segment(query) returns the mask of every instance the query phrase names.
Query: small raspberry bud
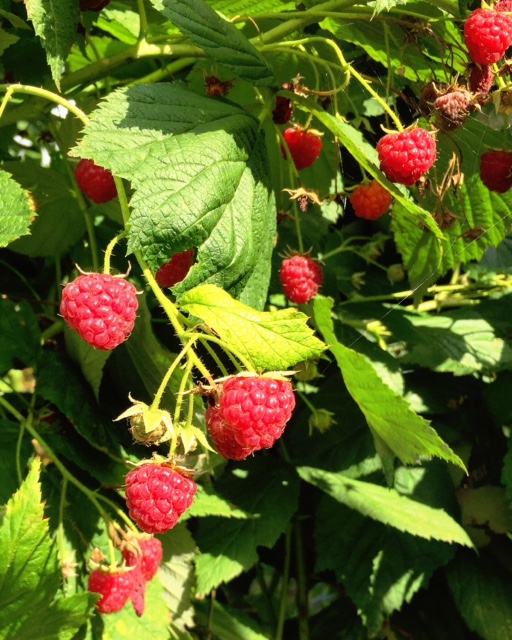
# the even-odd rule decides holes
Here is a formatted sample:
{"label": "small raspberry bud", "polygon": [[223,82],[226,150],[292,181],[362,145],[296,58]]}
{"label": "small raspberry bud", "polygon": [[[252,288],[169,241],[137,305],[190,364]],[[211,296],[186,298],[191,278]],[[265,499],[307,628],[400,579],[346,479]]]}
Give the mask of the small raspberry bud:
{"label": "small raspberry bud", "polygon": [[479,65],[473,64],[470,65],[469,86],[471,92],[487,94],[491,89],[494,83],[494,73],[491,65]]}
{"label": "small raspberry bud", "polygon": [[377,147],[380,163],[380,168],[389,180],[407,186],[411,186],[431,168],[436,159],[436,143],[432,135],[421,127],[412,130],[399,133],[388,134],[379,140]]}
{"label": "small raspberry bud", "polygon": [[102,596],[96,605],[99,612],[105,614],[115,613],[121,611],[126,604],[132,592],[134,585],[134,579],[132,573],[120,570],[113,572],[99,568],[93,571],[89,577],[88,588],[89,592],[98,593]]}
{"label": "small raspberry bud", "polygon": [[139,466],[128,473],[126,477],[126,500],[130,515],[142,531],[149,533],[163,533],[173,528],[177,523],[180,517],[192,504],[198,487],[194,481],[175,470],[163,465],[150,463]]}
{"label": "small raspberry bud", "polygon": [[334,417],[335,414],[325,409],[320,408],[320,409],[315,410],[313,414],[309,418],[309,424],[310,430],[317,430],[324,433],[330,429],[333,425],[337,423]]}
{"label": "small raspberry bud", "polygon": [[308,256],[304,255],[295,255],[283,260],[280,272],[280,278],[285,295],[292,302],[298,304],[304,304],[308,302],[317,294],[323,281],[323,271],[320,265],[314,260]]}
{"label": "small raspberry bud", "polygon": [[159,286],[163,288],[169,288],[174,286],[185,278],[189,271],[194,261],[194,249],[192,248],[183,252],[175,254],[168,263],[164,264],[156,273],[155,278]]}
{"label": "small raspberry bud", "polygon": [[480,177],[484,185],[491,191],[501,193],[505,193],[512,185],[512,153],[499,150],[491,150],[486,152],[481,156],[480,169]]}
{"label": "small raspberry bud", "polygon": [[75,170],[75,177],[81,191],[91,200],[97,204],[105,203],[113,199],[117,196],[117,191],[112,173],[108,170],[96,165],[92,160],[86,159],[81,159]]}
{"label": "small raspberry bud", "polygon": [[144,580],[148,582],[152,580],[156,574],[163,558],[163,549],[160,540],[156,538],[142,538],[138,540],[141,554],[139,555],[127,549],[123,550],[122,554],[128,567],[139,567]]}
{"label": "small raspberry bud", "polygon": [[356,216],[362,218],[370,220],[376,220],[387,212],[392,202],[392,195],[374,179],[370,184],[362,184],[355,188],[350,198],[350,200]]}
{"label": "small raspberry bud", "polygon": [[[276,102],[275,107],[272,113],[273,122],[280,125],[285,124],[290,120],[293,114],[293,104],[291,100],[283,96],[276,96]],[[293,85],[286,83],[282,85],[284,89],[289,91],[293,91]]]}
{"label": "small raspberry bud", "polygon": [[[307,131],[299,127],[292,127],[285,130],[283,134],[288,150],[297,170],[300,171],[309,167],[318,159],[323,146],[322,139],[318,133],[311,131]],[[287,157],[284,147],[280,147],[284,158]]]}
{"label": "small raspberry bud", "polygon": [[434,111],[436,115],[436,125],[442,130],[446,132],[455,130],[463,125],[469,114],[470,97],[467,91],[453,91],[438,97],[434,102]]}
{"label": "small raspberry bud", "polygon": [[464,26],[464,38],[471,60],[477,64],[486,65],[496,63],[504,56],[507,49],[512,43],[512,19],[498,11],[483,9],[477,9],[471,13]]}
{"label": "small raspberry bud", "polygon": [[60,311],[64,318],[71,328],[78,332],[81,338],[97,349],[106,350],[112,350],[127,339],[134,326],[138,304],[136,287],[129,281],[106,274],[93,273],[81,275],[63,289]]}
{"label": "small raspberry bud", "polygon": [[295,406],[295,399],[291,383],[286,380],[279,380],[262,376],[233,376],[224,381],[218,395],[218,401],[215,406],[209,407],[206,413],[206,421],[210,435],[219,453],[227,459],[243,460],[256,451],[271,447],[282,434]]}
{"label": "small raspberry bud", "polygon": [[389,266],[387,270],[387,276],[391,284],[395,284],[395,283],[403,281],[406,277],[406,272],[402,264],[394,264]]}

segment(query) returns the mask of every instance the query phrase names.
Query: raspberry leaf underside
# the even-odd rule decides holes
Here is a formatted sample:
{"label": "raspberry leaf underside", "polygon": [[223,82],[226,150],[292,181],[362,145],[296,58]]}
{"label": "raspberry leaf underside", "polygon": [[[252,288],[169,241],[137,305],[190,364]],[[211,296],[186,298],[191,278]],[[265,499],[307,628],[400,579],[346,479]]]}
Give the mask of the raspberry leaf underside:
{"label": "raspberry leaf underside", "polygon": [[74,151],[75,155],[92,158],[98,164],[131,181],[135,191],[132,201],[133,212],[130,220],[129,251],[140,250],[154,273],[175,254],[193,247],[197,249],[196,264],[184,280],[173,289],[178,298],[188,290],[202,283],[218,284],[245,303],[261,309],[265,302],[270,276],[270,260],[275,233],[276,219],[272,212],[273,200],[268,182],[267,157],[263,138],[258,132],[258,122],[250,114],[227,102],[200,96],[169,84],[159,84],[115,91],[93,113],[83,139]]}
{"label": "raspberry leaf underside", "polygon": [[313,331],[307,326],[307,316],[293,308],[269,312],[257,311],[232,298],[228,293],[212,285],[205,285],[188,292],[182,299],[182,309],[203,320],[224,340],[233,346],[252,364],[255,369],[271,371],[284,370],[294,366],[297,362],[318,356],[326,349],[325,345],[313,335]]}

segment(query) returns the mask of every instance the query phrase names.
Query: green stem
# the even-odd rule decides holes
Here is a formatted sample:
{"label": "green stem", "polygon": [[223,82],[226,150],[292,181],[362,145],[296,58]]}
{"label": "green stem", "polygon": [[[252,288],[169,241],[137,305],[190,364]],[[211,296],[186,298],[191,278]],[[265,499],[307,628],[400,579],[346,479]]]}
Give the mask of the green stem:
{"label": "green stem", "polygon": [[89,119],[85,113],[75,105],[70,102],[63,97],[50,91],[40,88],[22,84],[10,85],[0,84],[0,91],[6,90],[6,95],[0,107],[0,120],[2,117],[6,106],[6,102],[5,98],[9,99],[13,94],[20,93],[35,96],[55,103],[65,108],[82,121],[85,125],[89,125]]}
{"label": "green stem", "polygon": [[[184,393],[191,375],[193,365],[190,360],[189,360],[185,369],[177,394],[175,411],[173,419],[175,425],[178,425],[181,411],[181,408],[183,403]],[[171,443],[170,451],[171,459],[175,454],[177,446],[177,437],[173,436]],[[190,416],[190,410],[188,416]]]}
{"label": "green stem", "polygon": [[309,640],[309,635],[308,606],[307,579],[305,567],[304,553],[302,533],[299,521],[296,521],[294,526],[296,551],[297,587],[297,598],[299,625],[299,640]]}
{"label": "green stem", "polygon": [[43,344],[49,340],[63,332],[66,325],[65,321],[61,319],[58,319],[44,331],[41,334],[41,343]]}
{"label": "green stem", "polygon": [[140,23],[138,41],[144,41],[148,32],[148,24],[146,12],[144,4],[144,0],[137,0],[139,15]]}
{"label": "green stem", "polygon": [[274,640],[282,640],[287,609],[289,580],[291,560],[291,525],[288,525],[285,534],[285,553],[284,564],[281,582],[281,593],[279,610],[275,636]]}
{"label": "green stem", "polygon": [[[229,358],[231,353],[237,359],[245,371],[256,372],[251,362],[244,357],[240,352],[222,340],[214,336],[207,334],[198,334],[199,340],[205,343],[205,347],[207,342],[212,342],[219,345],[226,353]],[[240,365],[231,359],[231,360],[239,371],[240,369]],[[218,361],[217,364],[221,364]]]}
{"label": "green stem", "polygon": [[112,239],[107,246],[104,257],[104,263],[103,274],[110,274],[110,264],[112,252],[116,244],[122,239],[126,236],[126,231],[123,231]]}
{"label": "green stem", "polygon": [[161,382],[150,408],[152,410],[156,410],[158,409],[164,392],[174,372],[181,361],[197,340],[197,336],[193,336],[187,343],[173,361]]}

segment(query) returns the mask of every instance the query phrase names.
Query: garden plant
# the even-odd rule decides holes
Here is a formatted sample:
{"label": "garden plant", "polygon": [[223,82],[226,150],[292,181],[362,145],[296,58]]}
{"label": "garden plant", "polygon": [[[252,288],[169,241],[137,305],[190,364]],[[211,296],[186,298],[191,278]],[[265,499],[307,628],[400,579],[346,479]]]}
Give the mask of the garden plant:
{"label": "garden plant", "polygon": [[512,0],[491,5],[452,0],[302,0],[0,0],[0,573],[0,640],[365,640],[512,640],[512,446],[512,135]]}

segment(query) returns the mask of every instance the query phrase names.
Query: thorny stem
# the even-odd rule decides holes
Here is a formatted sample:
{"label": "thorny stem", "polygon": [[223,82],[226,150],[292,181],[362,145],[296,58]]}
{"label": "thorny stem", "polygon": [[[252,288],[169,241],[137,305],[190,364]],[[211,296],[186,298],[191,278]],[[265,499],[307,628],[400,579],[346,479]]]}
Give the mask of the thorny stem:
{"label": "thorny stem", "polygon": [[173,361],[161,382],[150,408],[154,411],[158,409],[164,392],[174,372],[183,358],[192,347],[198,338],[198,335],[194,335],[189,339],[187,343]]}
{"label": "thorny stem", "polygon": [[106,251],[105,249],[104,264],[103,273],[109,275],[110,273],[110,263],[112,252],[116,244],[122,239],[126,236],[126,231],[123,231],[112,239],[107,246]]}

